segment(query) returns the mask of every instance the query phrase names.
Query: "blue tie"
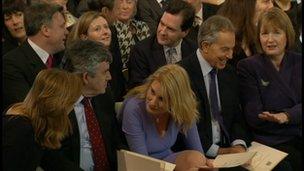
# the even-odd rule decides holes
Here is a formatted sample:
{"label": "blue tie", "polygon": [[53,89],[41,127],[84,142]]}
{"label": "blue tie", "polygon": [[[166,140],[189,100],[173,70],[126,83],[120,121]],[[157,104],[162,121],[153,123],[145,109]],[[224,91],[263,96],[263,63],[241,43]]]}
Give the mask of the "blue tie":
{"label": "blue tie", "polygon": [[216,77],[217,71],[214,67],[210,72],[210,80],[209,95],[211,111],[213,116],[218,122],[220,126],[222,131],[223,131],[225,136],[229,139],[229,135],[224,125],[223,120],[220,109],[219,108],[217,92],[216,87]]}

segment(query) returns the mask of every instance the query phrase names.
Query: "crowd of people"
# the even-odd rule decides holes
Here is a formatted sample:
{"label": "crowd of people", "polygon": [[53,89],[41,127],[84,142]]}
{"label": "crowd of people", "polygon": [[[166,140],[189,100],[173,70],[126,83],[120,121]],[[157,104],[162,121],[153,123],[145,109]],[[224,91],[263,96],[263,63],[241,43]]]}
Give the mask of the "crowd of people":
{"label": "crowd of people", "polygon": [[[302,1],[280,0],[2,0],[3,27],[2,32],[3,91],[2,122],[2,155],[3,169],[8,171],[25,170],[34,171],[38,168],[45,170],[56,170],[113,171],[117,170],[117,150],[124,149],[176,164],[176,171],[207,169],[214,170],[212,162],[218,155],[246,152],[253,140],[289,154],[273,169],[277,171],[295,171],[302,170],[302,50]],[[239,166],[229,170],[246,170]],[[123,103],[117,111],[115,103]]]}

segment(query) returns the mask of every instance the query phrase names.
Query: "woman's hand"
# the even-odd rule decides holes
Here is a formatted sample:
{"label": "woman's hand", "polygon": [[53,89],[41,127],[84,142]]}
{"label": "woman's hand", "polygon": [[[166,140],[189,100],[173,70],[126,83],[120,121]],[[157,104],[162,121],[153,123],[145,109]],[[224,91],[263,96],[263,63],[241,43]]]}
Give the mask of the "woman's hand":
{"label": "woman's hand", "polygon": [[289,122],[289,118],[287,113],[283,112],[276,113],[274,114],[267,111],[266,111],[264,112],[263,112],[257,116],[260,118],[260,119],[272,122],[275,122],[281,124]]}
{"label": "woman's hand", "polygon": [[207,170],[213,170],[212,160],[206,158],[201,152],[193,150],[186,150],[181,152],[180,152],[175,161],[176,166],[174,170],[177,171],[190,171]]}

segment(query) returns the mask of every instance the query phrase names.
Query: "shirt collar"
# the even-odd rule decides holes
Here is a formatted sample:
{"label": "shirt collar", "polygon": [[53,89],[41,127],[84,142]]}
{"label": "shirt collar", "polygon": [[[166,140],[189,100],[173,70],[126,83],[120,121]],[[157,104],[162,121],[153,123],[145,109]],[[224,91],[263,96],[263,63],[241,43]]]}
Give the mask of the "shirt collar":
{"label": "shirt collar", "polygon": [[202,12],[203,12],[202,9],[204,8],[201,7],[199,11],[195,14],[195,16],[201,19],[202,22],[202,15],[203,17]]}
{"label": "shirt collar", "polygon": [[41,48],[36,44],[28,38],[27,40],[30,45],[40,58],[43,62],[44,63],[46,63],[49,56],[49,53],[45,51],[45,50]]}
{"label": "shirt collar", "polygon": [[196,55],[197,53],[197,58],[198,58],[202,73],[203,73],[203,76],[205,76],[209,74],[209,73],[213,68],[205,59],[202,55],[199,48],[198,50],[197,48]]}

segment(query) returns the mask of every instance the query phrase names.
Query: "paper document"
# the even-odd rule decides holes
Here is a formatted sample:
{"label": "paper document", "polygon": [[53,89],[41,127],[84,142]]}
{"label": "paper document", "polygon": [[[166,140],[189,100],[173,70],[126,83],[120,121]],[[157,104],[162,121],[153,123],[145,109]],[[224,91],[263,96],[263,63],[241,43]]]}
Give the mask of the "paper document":
{"label": "paper document", "polygon": [[245,153],[240,153],[228,154],[218,155],[215,159],[213,163],[213,166],[216,168],[227,168],[239,166],[245,164],[253,158],[256,153],[257,152],[243,152]]}
{"label": "paper document", "polygon": [[253,157],[251,162],[250,165],[244,166],[244,168],[245,168],[252,171],[261,171],[261,170],[265,171],[269,171],[273,169],[281,160],[285,158],[288,154],[286,153],[270,147],[253,141],[248,149],[249,152],[257,152],[255,156]]}
{"label": "paper document", "polygon": [[121,151],[117,151],[118,161],[118,171],[173,171],[176,165],[162,160],[157,159],[144,155],[129,151],[125,150],[119,150]]}

